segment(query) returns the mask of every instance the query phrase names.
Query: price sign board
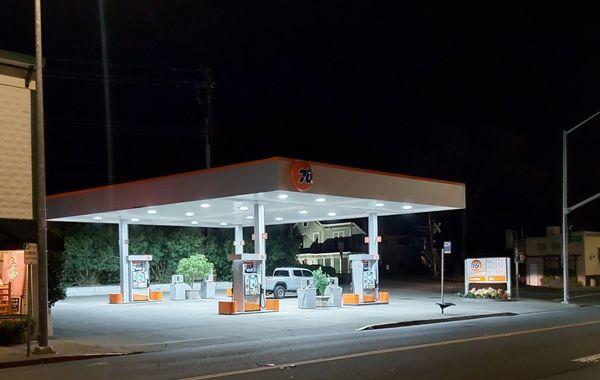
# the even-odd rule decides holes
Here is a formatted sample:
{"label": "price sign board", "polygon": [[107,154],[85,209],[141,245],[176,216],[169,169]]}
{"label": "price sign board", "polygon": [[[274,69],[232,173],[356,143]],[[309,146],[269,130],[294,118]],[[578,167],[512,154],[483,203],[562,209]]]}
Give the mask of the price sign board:
{"label": "price sign board", "polygon": [[508,280],[508,265],[510,265],[509,259],[503,257],[499,258],[483,258],[465,259],[465,272],[466,282],[471,283],[506,283]]}

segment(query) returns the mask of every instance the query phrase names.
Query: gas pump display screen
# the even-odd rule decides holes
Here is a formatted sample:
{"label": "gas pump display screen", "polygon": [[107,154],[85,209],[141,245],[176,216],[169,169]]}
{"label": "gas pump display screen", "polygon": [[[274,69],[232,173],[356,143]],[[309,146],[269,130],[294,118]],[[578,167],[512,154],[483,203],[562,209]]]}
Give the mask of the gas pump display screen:
{"label": "gas pump display screen", "polygon": [[132,287],[135,289],[142,289],[148,287],[147,276],[146,271],[142,262],[132,262],[132,271],[131,275],[132,277]]}

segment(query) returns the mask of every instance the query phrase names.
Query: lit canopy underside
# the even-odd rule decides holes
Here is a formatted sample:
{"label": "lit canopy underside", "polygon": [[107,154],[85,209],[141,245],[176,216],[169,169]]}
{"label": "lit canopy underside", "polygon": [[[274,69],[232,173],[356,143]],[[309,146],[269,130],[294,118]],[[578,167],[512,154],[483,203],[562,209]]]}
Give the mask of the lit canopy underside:
{"label": "lit canopy underside", "polygon": [[465,207],[465,193],[463,184],[404,176],[311,162],[314,183],[310,190],[305,192],[296,191],[288,179],[289,167],[294,160],[276,157],[269,159],[151,179],[56,195],[48,197],[48,219],[53,221],[72,222],[116,223],[120,220],[126,220],[133,224],[210,227],[226,227],[236,225],[252,226],[253,204],[262,203],[265,209],[265,224],[269,225],[301,222],[305,221],[349,219],[364,217],[375,210],[381,216],[460,209]]}

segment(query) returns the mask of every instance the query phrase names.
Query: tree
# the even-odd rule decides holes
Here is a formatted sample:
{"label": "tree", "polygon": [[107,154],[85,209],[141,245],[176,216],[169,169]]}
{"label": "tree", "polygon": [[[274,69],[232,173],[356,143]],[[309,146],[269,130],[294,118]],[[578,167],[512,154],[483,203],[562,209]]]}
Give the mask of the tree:
{"label": "tree", "polygon": [[52,307],[57,302],[66,298],[66,292],[65,288],[66,274],[65,267],[66,261],[65,256],[66,256],[64,251],[49,251],[48,254],[48,299],[49,307]]}
{"label": "tree", "polygon": [[[273,225],[265,227],[269,237],[266,241],[266,251],[267,255],[266,272],[271,274],[276,267],[296,265],[296,256],[301,252],[302,236],[294,225]],[[245,238],[246,242],[244,250],[251,253],[254,249],[254,242]]]}
{"label": "tree", "polygon": [[71,283],[79,285],[85,285],[98,284],[102,278],[107,278],[111,279],[118,276],[119,267],[117,241],[117,231],[115,225],[99,224],[73,224],[65,227],[65,271],[67,274],[66,280]]}
{"label": "tree", "polygon": [[208,279],[209,275],[213,268],[213,265],[208,261],[204,255],[200,254],[190,256],[189,258],[184,258],[179,261],[177,268],[177,273],[184,275],[184,281],[192,288],[194,283],[197,280],[204,280]]}

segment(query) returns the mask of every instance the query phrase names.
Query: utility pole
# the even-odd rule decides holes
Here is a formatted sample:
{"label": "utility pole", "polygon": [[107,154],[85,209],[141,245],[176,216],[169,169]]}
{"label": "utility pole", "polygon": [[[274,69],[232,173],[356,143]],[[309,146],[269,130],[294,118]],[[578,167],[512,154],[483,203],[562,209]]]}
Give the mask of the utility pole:
{"label": "utility pole", "polygon": [[204,103],[205,103],[204,133],[205,143],[205,160],[206,168],[212,168],[212,148],[213,126],[213,92],[214,84],[212,74],[212,69],[207,67],[202,67],[205,77],[205,81],[202,86],[206,91]]}
{"label": "utility pole", "polygon": [[43,75],[42,36],[41,13],[41,0],[34,0],[35,16],[35,42],[36,82],[36,109],[35,148],[36,152],[35,157],[35,193],[38,251],[38,307],[39,311],[38,322],[38,346],[34,349],[34,353],[41,354],[47,354],[54,353],[52,347],[48,345],[48,300],[47,243],[46,200],[45,157],[44,128]]}

